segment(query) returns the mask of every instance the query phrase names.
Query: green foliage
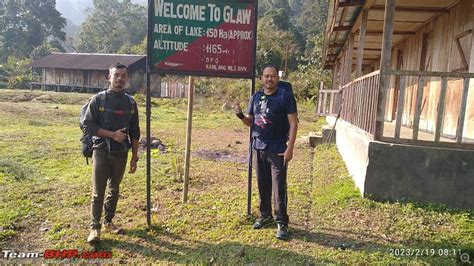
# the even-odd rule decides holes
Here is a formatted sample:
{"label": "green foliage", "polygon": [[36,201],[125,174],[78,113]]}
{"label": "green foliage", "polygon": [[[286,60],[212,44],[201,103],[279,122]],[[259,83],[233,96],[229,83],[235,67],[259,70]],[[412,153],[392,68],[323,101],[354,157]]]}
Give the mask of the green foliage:
{"label": "green foliage", "polygon": [[288,10],[290,9],[290,7],[288,3],[288,0],[260,0],[259,3],[258,9],[259,13],[259,18],[264,16],[267,11],[274,9],[280,9],[280,8]]}
{"label": "green foliage", "polygon": [[302,99],[316,97],[317,97],[319,90],[320,83],[329,84],[330,82],[330,75],[328,71],[324,70],[322,63],[322,59],[323,53],[322,54],[323,35],[318,35],[309,40],[310,45],[314,48],[304,57],[300,58],[297,71],[290,73],[288,80],[293,83],[296,98]]}
{"label": "green foliage", "polygon": [[7,81],[8,75],[7,71],[6,71],[4,66],[2,65],[0,65],[0,85],[3,81],[3,83]]}
{"label": "green foliage", "polygon": [[5,62],[9,56],[15,56],[21,58],[29,57],[34,48],[40,46],[48,40],[52,39],[65,40],[65,34],[62,30],[66,22],[59,12],[55,9],[56,0],[30,0],[26,1],[10,0],[2,0],[0,3],[0,37],[0,62]]}
{"label": "green foliage", "polygon": [[53,52],[65,52],[64,48],[61,45],[57,40],[51,40],[53,41],[46,42],[42,44],[42,45],[35,48],[34,49],[31,53],[31,58],[33,59],[37,59],[48,55],[52,53]]}
{"label": "green foliage", "polygon": [[0,172],[4,177],[4,179],[20,181],[28,178],[32,176],[34,171],[34,169],[25,164],[16,162],[11,159],[7,158],[2,158],[4,159],[0,159]]}
{"label": "green foliage", "polygon": [[299,0],[289,0],[291,8],[294,14],[293,19],[297,28],[298,28],[300,32],[306,39],[310,39],[321,34],[325,33],[325,26],[327,21],[328,5],[328,0],[307,0],[303,1]]}
{"label": "green foliage", "polygon": [[305,42],[303,37],[291,23],[287,9],[279,8],[281,9],[272,9],[266,12],[264,17],[259,20],[257,34],[257,69],[260,74],[263,66],[270,63],[274,64],[284,70],[296,70],[298,63],[296,59],[301,56],[302,56],[305,49]]}
{"label": "green foliage", "polygon": [[243,99],[247,100],[249,96],[249,92],[251,87],[251,83],[247,80],[228,79],[222,78],[200,78],[195,80],[195,91],[196,95],[201,96],[207,97],[212,96],[218,99],[222,99],[232,101],[238,99],[243,100]]}
{"label": "green foliage", "polygon": [[118,53],[121,54],[135,54],[142,55],[146,54],[147,50],[147,38],[145,37],[141,43],[134,45],[126,44],[119,49]]}
{"label": "green foliage", "polygon": [[121,1],[119,0],[95,0],[93,9],[89,10],[89,14],[82,26],[82,30],[79,35],[77,47],[77,51],[84,52],[117,53],[121,48],[126,49],[142,43],[147,33],[147,17],[146,8],[140,5],[132,4],[130,0]]}
{"label": "green foliage", "polygon": [[22,75],[18,76],[13,76],[8,78],[8,88],[13,89],[28,89],[30,86],[31,81],[31,77],[26,75]]}
{"label": "green foliage", "polygon": [[327,1],[319,0],[264,0],[259,2],[259,20],[257,34],[257,70],[260,74],[263,66],[267,64],[274,64],[285,72],[285,78],[292,82],[295,92],[296,97],[300,99],[315,99],[318,93],[320,81],[328,85],[329,79],[328,73],[323,69],[322,60],[322,53],[324,26],[326,22],[328,5]]}
{"label": "green foliage", "polygon": [[28,89],[32,80],[31,71],[30,65],[32,61],[31,59],[19,59],[12,56],[8,58],[7,62],[4,66],[4,70],[7,74],[8,88],[17,89]]}
{"label": "green foliage", "polygon": [[171,155],[171,162],[170,162],[172,174],[173,174],[176,182],[183,182],[184,172],[184,164],[183,155],[182,153],[178,151]]}

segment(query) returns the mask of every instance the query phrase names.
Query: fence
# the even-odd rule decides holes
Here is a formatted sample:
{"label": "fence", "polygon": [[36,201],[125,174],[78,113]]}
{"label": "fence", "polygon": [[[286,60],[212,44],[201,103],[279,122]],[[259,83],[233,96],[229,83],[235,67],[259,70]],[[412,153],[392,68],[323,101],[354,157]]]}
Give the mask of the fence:
{"label": "fence", "polygon": [[[466,116],[470,79],[474,77],[474,73],[441,72],[396,70],[389,70],[389,79],[397,79],[399,89],[397,99],[393,99],[396,107],[395,123],[393,132],[386,129],[380,140],[385,142],[411,144],[464,149],[474,149],[474,143],[470,142],[463,135],[466,122]],[[375,131],[376,117],[378,109],[383,109],[377,107],[379,92],[380,71],[378,70],[356,79],[337,90],[320,90],[317,115],[337,115],[340,108],[340,118],[373,135]],[[436,104],[436,115],[433,132],[427,132],[433,134],[433,138],[429,140],[419,138],[420,134],[420,120],[423,108],[426,82],[435,79],[439,79],[441,84]],[[462,79],[462,90],[460,98],[459,108],[456,112],[457,116],[457,124],[453,140],[442,138],[443,134],[442,130],[443,120],[446,114],[446,95],[449,79]],[[401,124],[404,116],[407,85],[408,79],[416,81],[416,99],[410,99],[414,106],[414,113],[410,124]],[[412,137],[403,137],[401,132],[408,129]],[[385,121],[384,125],[390,125],[391,121]],[[384,108],[389,104],[386,100]]]}

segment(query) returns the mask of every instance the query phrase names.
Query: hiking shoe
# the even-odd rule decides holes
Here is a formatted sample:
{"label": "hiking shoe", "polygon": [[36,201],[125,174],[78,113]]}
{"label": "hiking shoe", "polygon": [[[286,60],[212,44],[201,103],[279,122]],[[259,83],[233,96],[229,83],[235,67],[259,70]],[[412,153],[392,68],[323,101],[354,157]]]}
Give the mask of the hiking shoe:
{"label": "hiking shoe", "polygon": [[87,239],[88,243],[93,244],[95,244],[99,242],[100,240],[100,229],[91,229],[91,231]]}
{"label": "hiking shoe", "polygon": [[271,224],[273,222],[273,218],[272,216],[269,216],[265,217],[261,217],[257,219],[253,225],[253,229],[258,229],[262,228],[267,225]]}
{"label": "hiking shoe", "polygon": [[116,234],[123,234],[124,232],[124,230],[118,227],[112,222],[107,222],[109,223],[104,223],[104,231],[109,233]]}
{"label": "hiking shoe", "polygon": [[276,238],[283,240],[287,239],[288,237],[288,226],[284,224],[280,224],[279,222],[276,234]]}

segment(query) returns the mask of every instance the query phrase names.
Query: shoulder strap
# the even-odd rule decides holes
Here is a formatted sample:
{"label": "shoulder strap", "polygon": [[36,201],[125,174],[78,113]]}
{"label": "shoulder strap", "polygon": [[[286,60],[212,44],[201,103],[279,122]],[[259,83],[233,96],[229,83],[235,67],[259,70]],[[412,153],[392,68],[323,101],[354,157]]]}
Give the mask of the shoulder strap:
{"label": "shoulder strap", "polygon": [[280,101],[281,104],[284,105],[284,96],[285,92],[284,89],[280,88],[278,90],[278,95],[279,93],[278,97]]}
{"label": "shoulder strap", "polygon": [[134,98],[130,95],[126,93],[124,94],[128,97],[129,101],[129,105],[130,113],[133,114],[134,114],[135,110],[134,105],[136,104]]}
{"label": "shoulder strap", "polygon": [[102,92],[97,93],[97,97],[96,101],[99,100],[99,117],[101,125],[102,126],[107,127],[107,126],[103,117],[103,113],[105,112],[106,108],[106,104],[107,94],[106,90],[100,91]]}
{"label": "shoulder strap", "polygon": [[98,98],[100,102],[99,103],[99,112],[103,112],[105,111],[106,99],[107,94],[105,90],[103,91],[102,91],[97,94],[97,98]]}

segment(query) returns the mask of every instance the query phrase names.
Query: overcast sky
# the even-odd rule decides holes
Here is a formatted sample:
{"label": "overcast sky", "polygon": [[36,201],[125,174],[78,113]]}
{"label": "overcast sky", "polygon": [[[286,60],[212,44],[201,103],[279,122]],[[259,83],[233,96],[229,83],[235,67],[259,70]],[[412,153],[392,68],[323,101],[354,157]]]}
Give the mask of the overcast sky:
{"label": "overcast sky", "polygon": [[[63,17],[67,18],[73,22],[77,25],[80,25],[85,20],[86,16],[85,12],[86,8],[90,8],[93,7],[93,0],[56,0],[56,6],[58,10],[62,13]],[[145,0],[132,0],[132,3],[136,3],[144,5],[149,1]]]}

